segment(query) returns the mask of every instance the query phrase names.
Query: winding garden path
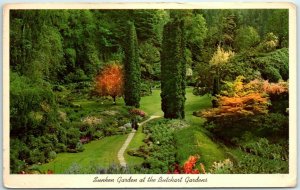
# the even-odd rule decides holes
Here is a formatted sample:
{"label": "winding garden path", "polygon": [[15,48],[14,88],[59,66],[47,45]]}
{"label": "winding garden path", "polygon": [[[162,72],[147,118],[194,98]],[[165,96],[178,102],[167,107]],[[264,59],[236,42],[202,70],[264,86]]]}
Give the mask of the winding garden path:
{"label": "winding garden path", "polygon": [[[118,154],[117,156],[121,166],[124,167],[126,167],[127,164],[126,163],[124,156],[125,151],[130,143],[135,134],[136,130],[133,129],[131,133],[128,136],[126,140],[119,151],[118,150]],[[162,116],[150,116],[150,118],[146,120],[139,124],[139,128],[140,127],[147,122],[153,119],[161,117]]]}

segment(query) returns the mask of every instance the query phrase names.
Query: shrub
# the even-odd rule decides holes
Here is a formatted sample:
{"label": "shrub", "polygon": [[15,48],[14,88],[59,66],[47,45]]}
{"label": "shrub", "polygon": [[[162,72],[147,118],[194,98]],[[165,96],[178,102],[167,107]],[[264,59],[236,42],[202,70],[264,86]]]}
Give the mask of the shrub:
{"label": "shrub", "polygon": [[150,83],[146,83],[145,82],[141,83],[141,91],[140,89],[141,96],[148,96],[152,94],[152,92],[151,88],[152,88]]}
{"label": "shrub", "polygon": [[37,149],[34,149],[30,151],[30,156],[28,164],[29,162],[29,164],[38,163],[44,163],[46,160],[45,156],[43,152]]}
{"label": "shrub", "polygon": [[174,169],[172,171],[168,171],[168,173],[179,174],[200,174],[200,173],[204,174],[206,173],[204,165],[201,163],[199,164],[200,170],[197,167],[196,169],[196,164],[199,158],[199,156],[197,155],[195,156],[190,156],[187,161],[186,161],[182,167],[181,167],[177,164],[175,164]]}
{"label": "shrub", "polygon": [[56,147],[55,152],[59,153],[62,152],[66,152],[67,150],[67,149],[66,145],[62,143],[58,143]]}
{"label": "shrub", "polygon": [[238,163],[234,168],[233,172],[235,173],[244,174],[263,174],[282,173],[288,173],[289,171],[289,166],[288,161],[284,161],[276,159],[269,159],[251,154],[244,154],[242,158],[241,157]]}
{"label": "shrub", "polygon": [[104,132],[99,130],[98,130],[94,133],[93,134],[93,139],[100,139],[104,137]]}
{"label": "shrub", "polygon": [[81,152],[84,151],[84,148],[82,143],[80,142],[79,141],[76,145],[76,148],[75,148],[77,152]]}
{"label": "shrub", "polygon": [[277,139],[281,139],[277,137],[280,137],[286,139],[288,139],[289,125],[289,121],[288,116],[278,113],[270,113],[266,115],[262,115],[254,117],[250,122],[249,125],[256,125],[259,132],[261,134],[266,137],[276,137]]}
{"label": "shrub", "polygon": [[52,152],[49,152],[48,156],[50,160],[52,160],[56,158],[56,156],[57,156],[55,151],[50,151]]}
{"label": "shrub", "polygon": [[242,145],[242,150],[251,154],[265,158],[273,160],[280,160],[287,161],[288,159],[288,154],[287,147],[282,146],[279,144],[269,144],[269,141],[265,138],[260,138],[259,140],[255,142],[251,142],[245,143]]}
{"label": "shrub", "polygon": [[146,113],[142,110],[134,108],[135,109],[132,109],[129,111],[132,116],[138,116],[145,117],[146,115]]}
{"label": "shrub", "polygon": [[289,76],[289,52],[288,48],[282,48],[266,54],[261,55],[251,59],[250,63],[254,69],[258,70],[262,75],[263,78],[272,82],[279,82],[277,81],[281,79],[284,80],[288,80]]}
{"label": "shrub", "polygon": [[210,170],[210,173],[217,174],[228,174],[233,173],[233,162],[229,159],[225,159],[224,161],[216,162],[214,162]]}
{"label": "shrub", "polygon": [[114,135],[118,133],[118,129],[115,127],[106,127],[103,132],[104,132],[105,136],[110,136]]}
{"label": "shrub", "polygon": [[176,158],[176,150],[174,144],[175,144],[174,139],[174,128],[168,127],[170,126],[165,125],[169,120],[159,120],[155,122],[149,122],[144,127],[144,132],[148,133],[147,140],[147,147],[141,148],[139,149],[139,153],[142,153],[146,158],[143,164],[144,167],[149,169],[149,173],[166,173],[175,164]]}
{"label": "shrub", "polygon": [[75,149],[77,144],[79,141],[80,136],[80,132],[79,129],[75,128],[72,128],[72,127],[68,129],[67,132],[67,140],[66,144],[68,148],[73,149]]}
{"label": "shrub", "polygon": [[63,173],[68,174],[83,174],[81,173],[82,167],[76,163],[74,163]]}

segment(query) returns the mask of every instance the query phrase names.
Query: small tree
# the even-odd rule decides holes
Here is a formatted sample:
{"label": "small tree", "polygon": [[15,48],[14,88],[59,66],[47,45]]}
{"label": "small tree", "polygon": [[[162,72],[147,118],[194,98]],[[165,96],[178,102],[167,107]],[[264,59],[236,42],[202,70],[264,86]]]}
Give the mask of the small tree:
{"label": "small tree", "polygon": [[[218,94],[219,94],[220,88],[220,73],[222,72],[222,68],[235,54],[235,53],[229,50],[230,51],[225,51],[224,49],[219,46],[218,47],[216,51],[213,55],[209,63],[211,67],[215,73],[213,80],[213,86],[212,95],[215,96]],[[217,107],[217,103],[215,99],[212,100],[213,107]]]}
{"label": "small tree", "polygon": [[122,67],[118,64],[114,63],[105,67],[101,73],[96,77],[96,89],[98,93],[102,96],[111,96],[113,99],[115,105],[116,103],[116,97],[124,95],[123,94],[123,72]]}

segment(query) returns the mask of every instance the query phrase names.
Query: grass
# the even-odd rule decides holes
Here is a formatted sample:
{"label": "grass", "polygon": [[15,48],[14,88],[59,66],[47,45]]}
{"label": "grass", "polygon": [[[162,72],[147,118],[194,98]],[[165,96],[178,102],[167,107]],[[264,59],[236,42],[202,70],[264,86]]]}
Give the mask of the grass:
{"label": "grass", "polygon": [[196,155],[196,154],[200,156],[200,160],[208,169],[212,165],[214,161],[218,161],[226,159],[225,153],[222,147],[217,143],[212,140],[209,136],[209,132],[201,126],[204,124],[204,119],[199,117],[193,116],[193,112],[197,111],[211,107],[211,100],[208,95],[202,96],[196,96],[192,94],[192,88],[186,88],[186,99],[187,97],[185,108],[186,113],[185,116],[186,121],[190,126],[181,130],[176,133],[177,148],[178,152],[177,153],[177,157],[178,161],[182,164],[187,160],[190,155]]}
{"label": "grass", "polygon": [[140,109],[144,110],[150,117],[152,115],[163,116],[163,113],[161,109],[161,100],[160,93],[161,91],[157,89],[153,89],[155,90],[152,90],[152,94],[149,96],[142,97],[140,103]]}
{"label": "grass", "polygon": [[91,165],[95,165],[105,167],[107,167],[112,164],[119,164],[118,157],[117,159],[117,154],[119,150],[125,141],[128,135],[116,135],[114,136],[106,137],[100,140],[93,141],[89,143],[84,145],[85,151],[78,153],[59,153],[56,158],[52,161],[46,164],[40,165],[39,168],[42,171],[47,171],[48,169],[54,171],[54,173],[61,174],[65,172],[69,167],[75,163],[83,168],[87,168]]}

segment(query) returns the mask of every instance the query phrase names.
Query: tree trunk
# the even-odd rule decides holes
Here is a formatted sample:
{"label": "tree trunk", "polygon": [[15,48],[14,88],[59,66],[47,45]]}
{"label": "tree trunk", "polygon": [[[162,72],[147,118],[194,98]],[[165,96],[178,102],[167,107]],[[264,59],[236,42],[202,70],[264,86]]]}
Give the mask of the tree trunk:
{"label": "tree trunk", "polygon": [[113,104],[116,105],[116,96],[113,96]]}

